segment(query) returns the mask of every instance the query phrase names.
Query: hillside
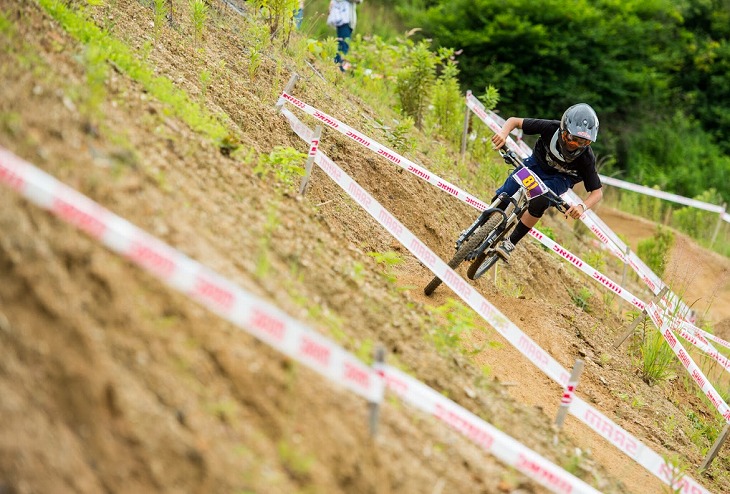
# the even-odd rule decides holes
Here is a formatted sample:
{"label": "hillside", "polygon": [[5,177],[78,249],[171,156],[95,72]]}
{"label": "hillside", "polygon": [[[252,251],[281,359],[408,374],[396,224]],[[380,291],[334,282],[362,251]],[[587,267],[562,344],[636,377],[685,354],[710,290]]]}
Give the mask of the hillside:
{"label": "hillside", "polygon": [[[187,2],[175,2],[176,10],[155,39],[153,12],[148,3],[129,0],[70,2],[162,76],[213,115],[216,125],[193,119],[193,105],[180,111],[120,62],[108,62],[79,31],[64,28],[50,14],[55,1],[0,0],[0,79],[0,145],[368,360],[376,343],[385,345],[388,360],[605,493],[668,492],[665,485],[570,416],[556,445],[552,425],[562,391],[489,327],[479,322],[456,343],[443,343],[451,328],[437,311],[455,297],[444,285],[430,299],[421,293],[431,274],[318,169],[304,198],[275,171],[263,174],[260,166],[278,145],[308,151],[272,107],[293,70],[303,75],[293,93],[350,125],[384,138],[374,121],[378,114],[328,62],[298,57],[276,45],[258,50],[255,23],[216,2],[210,8],[201,41],[197,41]],[[487,454],[465,438],[392,398],[385,399],[377,437],[368,436],[366,402],[278,353],[102,247],[98,243],[2,187],[0,194],[0,417],[0,492],[445,493],[449,492],[540,493],[547,491]],[[730,492],[730,461],[721,455],[706,474],[696,471],[711,440],[696,431],[722,428],[722,420],[692,390],[681,375],[663,384],[648,387],[637,373],[635,343],[613,350],[610,344],[623,329],[631,308],[606,296],[600,287],[528,239],[511,264],[475,283],[483,295],[568,369],[581,357],[587,364],[577,393],[659,453],[677,459],[690,475],[713,492]],[[441,257],[449,258],[456,234],[473,220],[476,211],[326,128],[320,148]],[[545,218],[560,242],[579,253],[604,259],[608,275],[621,279],[621,265],[596,249],[589,234],[558,216]],[[672,256],[701,255],[711,273],[728,273],[727,260],[701,252],[684,239]],[[413,158],[430,169],[444,146],[419,133]],[[718,298],[709,309],[714,323],[728,319],[727,277],[716,279]],[[589,313],[577,306],[572,295],[590,289]],[[650,293],[629,275],[628,288],[647,301]],[[393,251],[404,261],[389,267],[378,261]],[[447,179],[460,183],[455,170]]]}

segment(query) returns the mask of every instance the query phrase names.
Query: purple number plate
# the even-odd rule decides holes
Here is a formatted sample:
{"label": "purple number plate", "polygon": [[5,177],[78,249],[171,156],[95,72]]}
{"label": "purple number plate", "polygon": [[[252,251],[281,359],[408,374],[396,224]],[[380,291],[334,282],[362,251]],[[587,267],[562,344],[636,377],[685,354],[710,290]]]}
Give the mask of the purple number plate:
{"label": "purple number plate", "polygon": [[518,184],[525,188],[530,199],[537,197],[544,194],[548,191],[547,187],[543,184],[539,177],[535,176],[528,168],[524,167],[518,170],[512,177],[516,180]]}

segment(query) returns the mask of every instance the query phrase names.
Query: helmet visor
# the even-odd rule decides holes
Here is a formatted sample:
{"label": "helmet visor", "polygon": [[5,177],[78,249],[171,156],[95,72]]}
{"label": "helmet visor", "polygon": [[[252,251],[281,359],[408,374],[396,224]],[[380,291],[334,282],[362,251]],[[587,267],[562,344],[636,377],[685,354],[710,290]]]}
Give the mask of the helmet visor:
{"label": "helmet visor", "polygon": [[585,148],[591,144],[591,140],[578,136],[573,135],[566,131],[563,131],[563,138],[566,143],[569,147],[574,149],[579,148]]}

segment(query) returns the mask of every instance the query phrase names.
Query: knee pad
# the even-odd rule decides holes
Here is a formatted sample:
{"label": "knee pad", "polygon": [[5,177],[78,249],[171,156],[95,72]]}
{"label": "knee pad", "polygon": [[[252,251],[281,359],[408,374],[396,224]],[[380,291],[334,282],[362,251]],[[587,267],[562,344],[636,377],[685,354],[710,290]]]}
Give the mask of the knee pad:
{"label": "knee pad", "polygon": [[528,210],[531,215],[536,218],[541,218],[549,206],[550,202],[545,196],[540,196],[532,200],[531,200],[528,206]]}

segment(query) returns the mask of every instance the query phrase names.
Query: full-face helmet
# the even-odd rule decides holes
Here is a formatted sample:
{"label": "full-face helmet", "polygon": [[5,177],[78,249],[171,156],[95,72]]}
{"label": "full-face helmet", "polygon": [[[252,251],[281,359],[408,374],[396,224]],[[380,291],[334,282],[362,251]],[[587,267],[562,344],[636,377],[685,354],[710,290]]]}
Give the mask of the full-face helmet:
{"label": "full-face helmet", "polygon": [[583,153],[591,143],[596,141],[599,128],[599,121],[597,115],[590,105],[583,103],[579,103],[568,108],[564,113],[560,122],[560,137],[556,139],[561,155],[568,161],[572,161]]}

